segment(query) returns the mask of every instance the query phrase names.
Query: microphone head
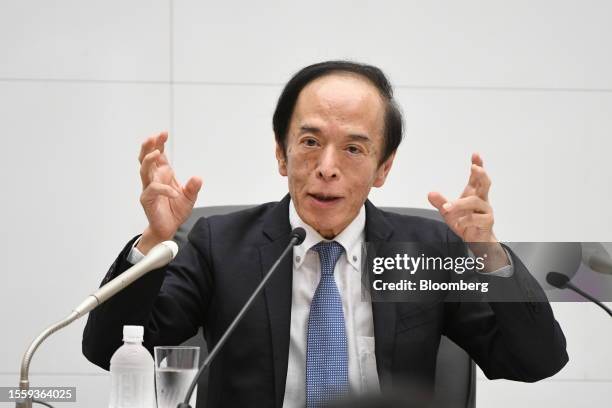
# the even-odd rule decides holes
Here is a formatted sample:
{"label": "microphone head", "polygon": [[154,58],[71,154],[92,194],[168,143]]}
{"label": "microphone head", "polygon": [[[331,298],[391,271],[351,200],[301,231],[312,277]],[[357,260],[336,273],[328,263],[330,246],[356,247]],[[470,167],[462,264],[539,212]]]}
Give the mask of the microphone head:
{"label": "microphone head", "polygon": [[170,249],[172,253],[172,259],[174,259],[175,258],[177,254],[179,249],[177,243],[171,240],[169,240],[161,243],[161,245],[163,245]]}
{"label": "microphone head", "polygon": [[291,237],[292,239],[296,239],[295,245],[299,245],[304,241],[306,237],[306,233],[305,229],[301,227],[296,227],[298,228],[293,229],[291,233]]}
{"label": "microphone head", "polygon": [[570,280],[566,275],[556,272],[552,271],[554,272],[549,272],[546,276],[546,280],[550,285],[560,289],[564,289],[569,282]]}
{"label": "microphone head", "polygon": [[601,254],[593,254],[588,260],[588,266],[593,270],[600,273],[612,275],[612,261],[609,256]]}

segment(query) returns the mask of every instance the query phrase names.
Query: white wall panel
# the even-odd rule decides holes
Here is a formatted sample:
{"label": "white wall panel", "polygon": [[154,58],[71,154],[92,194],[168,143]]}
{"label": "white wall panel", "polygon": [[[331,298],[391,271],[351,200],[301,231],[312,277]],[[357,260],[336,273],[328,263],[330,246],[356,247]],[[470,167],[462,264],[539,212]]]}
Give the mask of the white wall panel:
{"label": "white wall panel", "polygon": [[[580,303],[553,303],[552,307],[557,320],[564,331],[567,341],[567,349],[570,360],[565,368],[554,377],[554,379],[567,379],[593,381],[606,380],[612,382],[612,351],[609,346],[612,335],[612,327],[609,323],[609,316],[599,307],[591,303],[582,302]],[[608,308],[612,307],[612,302],[607,302]],[[612,389],[608,395],[612,398]]]}
{"label": "white wall panel", "polygon": [[612,395],[612,381],[544,381],[537,383],[524,383],[501,380],[495,381],[479,381],[477,387],[477,398],[476,402],[478,407],[513,408],[517,406],[547,408],[573,408],[587,405],[594,408],[604,408],[609,406]]}
{"label": "white wall panel", "polygon": [[169,35],[170,25],[168,0],[142,0],[134,1],[58,0],[50,1],[20,0],[3,0],[0,10],[0,78],[36,78],[114,80],[167,81],[169,77]]}
{"label": "white wall panel", "polygon": [[280,88],[263,86],[232,86],[176,85],[175,90],[175,117],[174,122],[175,136],[174,166],[183,184],[190,176],[197,175],[203,177],[204,183],[196,205],[254,204],[279,200],[288,192],[286,179],[278,174],[274,153],[275,144],[272,128],[272,115]]}
{"label": "white wall panel", "polygon": [[605,1],[492,1],[482,0],[460,1],[394,1],[390,2],[345,0],[332,2],[321,0],[305,2],[262,1],[257,2],[176,0],[174,9],[175,23],[174,39],[176,79],[182,81],[282,83],[296,70],[311,63],[327,59],[348,58],[376,64],[386,70],[397,84],[423,86],[544,87],[612,88],[612,52],[609,46],[610,41],[609,17],[612,10],[612,4]]}
{"label": "white wall panel", "polygon": [[386,185],[372,196],[376,203],[389,205],[429,206],[426,193],[436,189],[451,198],[457,198],[468,180],[471,151],[481,152],[493,184],[490,197],[496,215],[496,230],[500,239],[510,241],[610,241],[612,221],[609,205],[612,200],[612,174],[609,170],[609,153],[612,149],[612,139],[608,136],[612,130],[612,93],[459,91],[455,90],[402,90],[397,95],[404,111],[406,124],[405,137]]}
{"label": "white wall panel", "polygon": [[[2,212],[3,273],[6,278],[0,286],[0,296],[3,306],[0,312],[3,327],[9,328],[11,335],[4,335],[0,355],[0,371],[18,370],[20,358],[27,345],[43,328],[67,315],[78,302],[98,286],[115,256],[129,238],[142,231],[146,223],[139,204],[140,186],[137,157],[142,140],[152,132],[168,126],[168,87],[153,85],[14,83],[0,82],[0,110],[3,138],[3,157],[0,163],[0,171],[3,176]],[[71,336],[63,336],[62,341],[50,341],[50,346],[35,359],[39,370],[74,370],[85,367],[80,351],[80,331],[71,329]]]}

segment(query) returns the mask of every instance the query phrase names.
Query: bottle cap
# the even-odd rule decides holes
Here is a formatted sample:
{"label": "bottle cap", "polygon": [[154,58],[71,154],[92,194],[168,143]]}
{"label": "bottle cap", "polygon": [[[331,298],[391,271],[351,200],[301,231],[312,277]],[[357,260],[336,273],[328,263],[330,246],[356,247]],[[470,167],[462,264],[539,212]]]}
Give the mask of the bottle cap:
{"label": "bottle cap", "polygon": [[144,330],[143,326],[138,326],[126,325],[124,326],[123,327],[123,341],[143,341]]}

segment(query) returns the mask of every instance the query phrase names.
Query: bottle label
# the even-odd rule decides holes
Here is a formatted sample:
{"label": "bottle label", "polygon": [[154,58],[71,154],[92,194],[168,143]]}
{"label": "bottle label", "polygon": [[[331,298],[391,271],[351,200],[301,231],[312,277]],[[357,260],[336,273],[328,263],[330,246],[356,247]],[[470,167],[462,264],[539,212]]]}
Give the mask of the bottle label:
{"label": "bottle label", "polygon": [[111,387],[112,392],[111,395],[110,408],[149,408],[154,407],[153,400],[154,393],[153,384],[150,376],[143,371],[139,372],[119,373],[112,374]]}

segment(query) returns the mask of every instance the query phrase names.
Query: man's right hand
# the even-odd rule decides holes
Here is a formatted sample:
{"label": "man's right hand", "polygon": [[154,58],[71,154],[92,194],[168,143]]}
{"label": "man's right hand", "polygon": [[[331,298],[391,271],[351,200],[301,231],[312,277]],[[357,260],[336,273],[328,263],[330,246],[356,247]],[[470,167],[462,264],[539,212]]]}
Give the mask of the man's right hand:
{"label": "man's right hand", "polygon": [[145,255],[151,248],[159,243],[172,238],[180,226],[187,220],[193,209],[199,191],[202,185],[202,180],[198,177],[191,177],[184,186],[178,182],[164,152],[164,145],[168,138],[167,132],[163,132],[158,135],[150,137],[142,144],[139,159],[141,164],[140,173],[143,189],[140,199],[149,224],[143,233],[137,245],[137,249]]}

